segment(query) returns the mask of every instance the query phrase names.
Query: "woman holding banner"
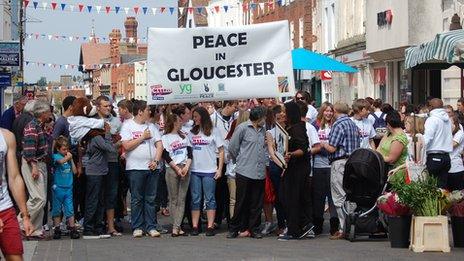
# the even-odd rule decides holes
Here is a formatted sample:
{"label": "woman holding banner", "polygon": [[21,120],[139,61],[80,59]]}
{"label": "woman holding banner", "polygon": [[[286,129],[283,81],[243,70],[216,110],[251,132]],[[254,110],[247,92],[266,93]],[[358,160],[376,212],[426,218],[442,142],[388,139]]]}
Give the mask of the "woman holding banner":
{"label": "woman holding banner", "polygon": [[[204,107],[196,107],[193,112],[193,117],[194,125],[189,135],[189,139],[193,149],[193,158],[191,167],[190,188],[192,200],[191,204],[192,214],[192,230],[191,235],[196,237],[199,233],[199,223],[201,204],[202,192],[203,190],[203,200],[206,207],[207,219],[207,224],[206,236],[214,236],[214,222],[216,211],[215,190],[216,180],[220,178],[222,174],[222,168],[224,164],[224,141],[217,130],[213,126],[209,113]],[[216,149],[218,152],[218,164],[216,164]]]}

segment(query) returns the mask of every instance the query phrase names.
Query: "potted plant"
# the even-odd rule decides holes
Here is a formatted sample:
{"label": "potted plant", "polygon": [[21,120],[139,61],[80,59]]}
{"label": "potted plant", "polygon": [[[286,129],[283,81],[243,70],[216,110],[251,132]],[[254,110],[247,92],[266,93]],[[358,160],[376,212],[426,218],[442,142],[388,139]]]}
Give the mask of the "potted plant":
{"label": "potted plant", "polygon": [[454,247],[464,247],[464,190],[455,190],[450,193],[450,202],[451,206],[449,210],[449,213],[451,217],[451,224],[453,237]]}
{"label": "potted plant", "polygon": [[388,226],[388,234],[392,249],[393,248],[409,248],[410,231],[411,217],[410,208],[400,202],[399,198],[397,193],[393,192],[387,192],[378,198],[377,203],[379,210],[383,212],[387,216]]}

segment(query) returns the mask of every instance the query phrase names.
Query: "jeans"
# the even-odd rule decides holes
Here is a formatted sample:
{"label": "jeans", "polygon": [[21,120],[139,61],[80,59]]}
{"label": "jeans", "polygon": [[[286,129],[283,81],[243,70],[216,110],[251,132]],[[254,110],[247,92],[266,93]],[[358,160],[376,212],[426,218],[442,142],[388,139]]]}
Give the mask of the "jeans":
{"label": "jeans", "polygon": [[448,172],[451,166],[451,164],[449,154],[438,154],[432,153],[427,155],[427,158],[426,163],[427,169],[431,175],[437,178],[438,178],[438,187],[441,188],[445,189],[447,186],[447,182]]}
{"label": "jeans", "polygon": [[74,215],[73,204],[73,188],[71,187],[62,187],[54,185],[52,187],[52,209],[51,213],[53,218],[61,216],[62,211],[63,209],[64,215],[66,218],[73,217]]}
{"label": "jeans", "polygon": [[104,229],[103,220],[104,213],[103,204],[103,183],[104,175],[86,175],[86,189],[84,221],[84,232],[95,232],[102,233]]}
{"label": "jeans", "polygon": [[120,167],[119,163],[115,162],[109,162],[108,165],[108,175],[105,175],[105,209],[109,210],[111,209],[115,209],[116,203],[117,203],[118,187],[119,183]]}
{"label": "jeans", "polygon": [[206,210],[216,210],[215,190],[216,182],[213,177],[208,176],[198,175],[192,171],[190,179],[191,202],[191,210],[193,211],[197,210],[201,210],[201,205],[202,191],[203,189],[203,199],[206,206]]}
{"label": "jeans", "polygon": [[129,170],[127,173],[130,183],[131,199],[131,226],[133,230],[138,229],[149,231],[157,228],[157,220],[155,208],[155,201],[159,176],[159,170],[152,171],[148,170]]}

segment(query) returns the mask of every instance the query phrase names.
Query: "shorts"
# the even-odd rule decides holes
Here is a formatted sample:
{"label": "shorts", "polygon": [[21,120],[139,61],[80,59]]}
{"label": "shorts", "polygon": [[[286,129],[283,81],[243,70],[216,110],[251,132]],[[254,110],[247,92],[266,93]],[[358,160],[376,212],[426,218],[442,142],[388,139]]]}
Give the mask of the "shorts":
{"label": "shorts", "polygon": [[18,222],[15,209],[12,207],[0,212],[0,218],[3,222],[4,225],[2,234],[0,232],[0,248],[4,256],[5,255],[21,255],[24,253],[23,248],[21,233]]}

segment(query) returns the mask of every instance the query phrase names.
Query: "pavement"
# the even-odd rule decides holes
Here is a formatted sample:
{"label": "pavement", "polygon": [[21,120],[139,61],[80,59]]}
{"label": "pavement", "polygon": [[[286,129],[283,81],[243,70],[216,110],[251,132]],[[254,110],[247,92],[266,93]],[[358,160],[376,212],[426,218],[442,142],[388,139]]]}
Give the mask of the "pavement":
{"label": "pavement", "polygon": [[[396,249],[390,248],[389,240],[352,242],[344,240],[333,241],[328,239],[328,235],[324,234],[312,239],[282,242],[277,240],[275,236],[258,239],[245,238],[227,239],[224,227],[215,237],[207,237],[202,234],[196,237],[178,237],[174,238],[167,234],[159,238],[152,238],[146,237],[134,239],[128,231],[121,237],[108,239],[86,240],[82,239],[74,240],[64,237],[60,240],[41,241],[37,242],[31,241],[25,242],[25,260],[128,260],[132,261],[143,260],[275,260],[405,260],[464,260],[464,248],[452,248],[450,253],[427,252],[423,253],[415,253],[407,249]],[[169,218],[162,217],[160,221],[161,224],[169,224]]]}

